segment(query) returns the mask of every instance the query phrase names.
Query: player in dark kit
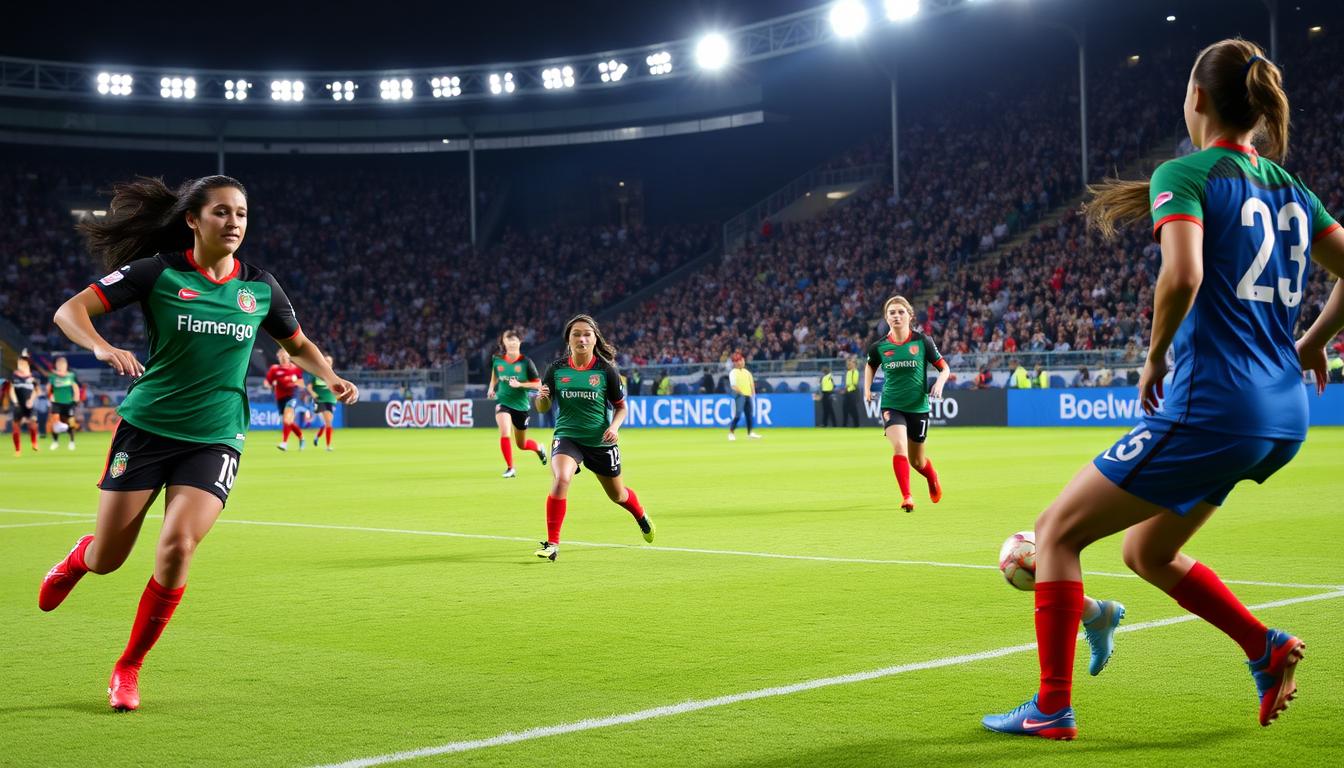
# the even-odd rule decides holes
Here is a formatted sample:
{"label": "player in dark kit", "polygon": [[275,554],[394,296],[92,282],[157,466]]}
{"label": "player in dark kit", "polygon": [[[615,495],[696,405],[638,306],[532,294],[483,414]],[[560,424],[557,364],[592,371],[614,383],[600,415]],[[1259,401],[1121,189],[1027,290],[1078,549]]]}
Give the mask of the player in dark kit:
{"label": "player in dark kit", "polygon": [[38,383],[31,371],[31,362],[27,350],[23,350],[17,361],[15,369],[8,382],[8,403],[11,408],[11,427],[15,456],[22,456],[20,433],[22,427],[26,425],[30,438],[32,450],[37,452],[37,418],[34,412],[37,397]]}
{"label": "player in dark kit", "polygon": [[609,498],[633,516],[647,542],[654,541],[655,528],[642,507],[635,492],[622,482],[618,432],[626,417],[623,386],[614,364],[615,350],[602,335],[596,321],[588,315],[577,315],[565,325],[564,335],[570,355],[552,362],[543,375],[536,404],[540,412],[548,412],[554,405],[558,410],[551,453],[553,481],[546,503],[548,537],[536,552],[536,556],[554,561],[557,556],[569,485],[581,464],[595,474]]}
{"label": "player in dark kit", "polygon": [[[942,495],[940,480],[924,449],[929,424],[930,398],[941,399],[943,388],[950,375],[950,370],[930,338],[912,328],[913,314],[912,306],[903,296],[892,296],[884,305],[883,315],[891,330],[888,335],[869,346],[863,388],[865,403],[872,399],[872,385],[876,372],[881,368],[885,377],[880,401],[884,433],[893,447],[893,469],[902,496],[901,507],[908,513],[915,507],[910,487],[910,471],[912,467],[926,478],[931,502],[938,503]],[[930,365],[939,372],[931,389],[926,391],[927,372]]]}
{"label": "player in dark kit", "polygon": [[[107,689],[111,708],[123,711],[139,708],[138,674],[145,656],[158,639],[182,598],[193,553],[219,516],[233,486],[250,420],[245,375],[258,329],[275,337],[303,368],[328,380],[343,403],[357,400],[358,388],[335,375],[315,344],[305,336],[283,291],[270,274],[234,257],[247,230],[247,200],[242,184],[226,176],[209,176],[169,189],[161,180],[143,178],[117,186],[107,217],[80,224],[92,251],[104,257],[111,272],[63,304],[53,319],[65,335],[122,375],[133,377],[101,478],[95,535],[85,537],[42,580],[38,603],[43,612],[57,608],[86,573],[110,574],[129,557],[149,508],[166,486],[165,512],[152,575],[142,595],[126,649],[116,663]],[[91,318],[135,304],[143,308],[149,339],[149,358],[143,366],[131,352],[111,346],[95,329]]]}
{"label": "player in dark kit", "polygon": [[[74,420],[74,410],[81,397],[81,390],[75,375],[69,368],[67,359],[63,357],[56,357],[54,369],[47,382],[48,396],[55,414],[68,436],[68,450],[75,450],[75,438],[76,424]],[[58,449],[58,433],[53,428],[51,450]]]}
{"label": "player in dark kit", "polygon": [[529,422],[530,401],[527,392],[541,388],[541,382],[533,362],[521,354],[521,339],[517,332],[511,329],[501,333],[499,349],[491,361],[491,379],[486,398],[498,398],[496,409],[496,421],[500,431],[500,449],[506,463],[505,478],[516,477],[512,454],[512,440],[520,449],[534,451],[544,467],[547,462],[546,455],[536,442],[525,437]]}
{"label": "player in dark kit", "polygon": [[[322,378],[315,376],[311,376],[308,385],[308,390],[322,422],[314,438],[313,446],[317,446],[321,438],[325,437],[327,452],[332,451],[333,422],[335,405],[338,401],[327,382]],[[334,360],[329,354],[325,358],[329,366],[334,366]]]}
{"label": "player in dark kit", "polygon": [[294,433],[298,438],[300,450],[304,449],[302,428],[296,423],[295,414],[303,385],[303,370],[292,362],[288,353],[283,348],[277,351],[277,364],[270,366],[263,381],[263,388],[274,392],[277,410],[282,418],[282,438],[277,448],[283,451],[287,450],[289,434]]}
{"label": "player in dark kit", "polygon": [[[1150,219],[1163,256],[1154,294],[1151,344],[1138,386],[1145,418],[1081,470],[1037,520],[1035,618],[1041,684],[1036,695],[1009,713],[984,717],[984,727],[1001,732],[1057,739],[1074,739],[1078,728],[1071,701],[1073,655],[1082,590],[1081,551],[1092,542],[1124,530],[1123,557],[1129,568],[1234,640],[1245,655],[1255,685],[1260,725],[1273,723],[1296,693],[1295,670],[1305,646],[1298,638],[1260,623],[1212,570],[1180,551],[1243,479],[1264,482],[1294,457],[1307,433],[1308,402],[1301,371],[1314,371],[1318,394],[1326,382],[1325,344],[1344,328],[1344,284],[1338,280],[1314,324],[1295,344],[1293,337],[1311,259],[1344,276],[1344,232],[1308,188],[1270,159],[1287,154],[1290,113],[1279,70],[1255,44],[1232,38],[1200,51],[1188,80],[1183,112],[1188,133],[1199,152],[1161,164],[1148,182],[1107,181],[1087,207],[1089,220],[1106,235],[1114,234],[1117,223]],[[1164,384],[1169,349],[1173,355],[1170,385]],[[1251,144],[1258,136],[1266,153],[1263,157]]]}

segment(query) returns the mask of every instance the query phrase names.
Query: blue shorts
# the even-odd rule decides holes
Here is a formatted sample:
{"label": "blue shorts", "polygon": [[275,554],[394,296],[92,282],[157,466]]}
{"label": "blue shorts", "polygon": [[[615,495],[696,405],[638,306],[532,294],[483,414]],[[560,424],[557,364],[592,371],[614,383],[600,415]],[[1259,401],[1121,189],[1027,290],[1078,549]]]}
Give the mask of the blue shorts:
{"label": "blue shorts", "polygon": [[1242,480],[1249,479],[1262,483],[1291,460],[1301,447],[1301,441],[1230,435],[1205,431],[1167,422],[1144,419],[1141,423],[1095,459],[1093,463],[1106,477],[1122,489],[1148,502],[1168,508],[1179,515],[1185,515],[1203,501],[1220,507],[1235,485]]}

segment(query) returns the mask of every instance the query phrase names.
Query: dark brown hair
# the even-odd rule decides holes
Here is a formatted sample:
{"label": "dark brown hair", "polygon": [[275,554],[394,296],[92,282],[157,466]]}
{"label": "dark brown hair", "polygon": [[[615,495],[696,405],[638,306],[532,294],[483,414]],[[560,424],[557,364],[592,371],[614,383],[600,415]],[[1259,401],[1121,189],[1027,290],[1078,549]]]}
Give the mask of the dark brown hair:
{"label": "dark brown hair", "polygon": [[113,195],[107,216],[101,219],[85,219],[77,227],[84,236],[90,252],[104,261],[106,268],[114,270],[134,260],[161,252],[183,250],[193,245],[194,235],[184,218],[188,210],[198,215],[207,203],[210,190],[221,188],[237,188],[246,198],[246,191],[241,183],[231,177],[216,175],[186,181],[175,190],[169,188],[161,178],[139,177],[131,181],[114,185],[111,190]]}
{"label": "dark brown hair", "polygon": [[502,358],[506,353],[506,349],[504,343],[504,339],[511,337],[517,338],[521,341],[521,335],[517,329],[511,328],[506,328],[500,335],[497,344],[498,353]]}
{"label": "dark brown hair", "polygon": [[576,323],[581,322],[589,324],[593,329],[596,340],[595,354],[609,363],[614,363],[616,355],[616,348],[604,338],[596,321],[590,315],[580,314],[572,318],[566,323],[563,333],[564,342],[568,348],[571,329]]}
{"label": "dark brown hair", "polygon": [[[1253,132],[1265,156],[1281,163],[1288,153],[1290,113],[1279,67],[1264,57],[1263,49],[1239,37],[1215,43],[1202,50],[1196,60],[1192,73],[1193,82],[1210,97],[1213,112],[1224,125],[1240,133]],[[1089,225],[1107,237],[1114,237],[1119,226],[1142,221],[1150,215],[1149,201],[1150,181],[1127,181],[1113,178],[1088,188],[1094,197],[1083,206]]]}

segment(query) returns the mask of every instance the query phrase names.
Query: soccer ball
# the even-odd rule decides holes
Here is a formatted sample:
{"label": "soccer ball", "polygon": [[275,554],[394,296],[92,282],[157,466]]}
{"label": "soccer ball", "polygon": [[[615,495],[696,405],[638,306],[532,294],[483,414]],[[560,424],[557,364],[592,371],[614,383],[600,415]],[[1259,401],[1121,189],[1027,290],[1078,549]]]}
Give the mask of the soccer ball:
{"label": "soccer ball", "polygon": [[1005,579],[1011,586],[1024,591],[1034,591],[1035,580],[1036,554],[1034,540],[1034,531],[1027,530],[1015,533],[1004,542],[999,553],[999,567]]}

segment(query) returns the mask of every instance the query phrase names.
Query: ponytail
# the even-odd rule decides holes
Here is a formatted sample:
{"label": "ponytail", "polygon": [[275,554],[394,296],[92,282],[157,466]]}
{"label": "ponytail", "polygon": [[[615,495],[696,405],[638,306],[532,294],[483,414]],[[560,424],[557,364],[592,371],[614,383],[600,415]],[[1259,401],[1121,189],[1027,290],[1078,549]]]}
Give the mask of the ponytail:
{"label": "ponytail", "polygon": [[195,236],[185,220],[185,214],[190,211],[198,214],[207,201],[209,190],[226,187],[236,188],[246,196],[246,191],[238,181],[226,176],[209,176],[182,183],[177,190],[170,189],[161,178],[139,177],[131,181],[113,185],[113,195],[107,216],[101,219],[86,219],[76,226],[83,235],[90,253],[102,259],[108,270],[118,269],[134,260],[160,252],[182,250],[193,246]]}
{"label": "ponytail", "polygon": [[1288,153],[1290,118],[1288,99],[1283,88],[1281,71],[1276,65],[1257,55],[1249,60],[1245,79],[1247,98],[1252,111],[1261,117],[1260,132],[1264,150],[1262,154],[1278,162],[1282,162]]}
{"label": "ponytail", "polygon": [[1088,191],[1093,197],[1082,206],[1088,225],[1097,231],[1106,239],[1114,238],[1122,226],[1128,226],[1144,220],[1150,215],[1149,201],[1151,184],[1146,180],[1139,181],[1110,178],[1097,185],[1089,185]]}

